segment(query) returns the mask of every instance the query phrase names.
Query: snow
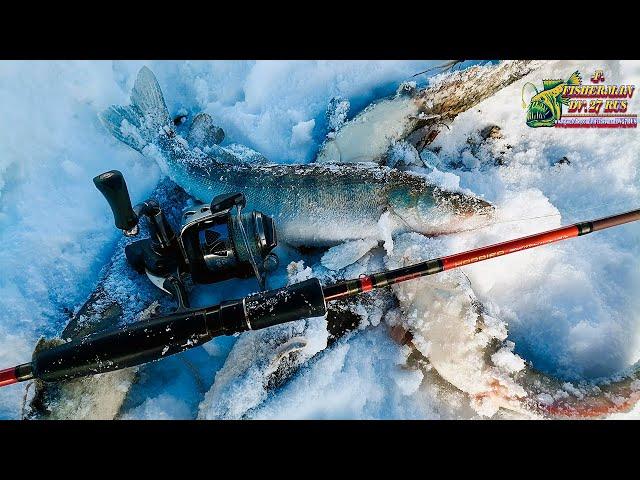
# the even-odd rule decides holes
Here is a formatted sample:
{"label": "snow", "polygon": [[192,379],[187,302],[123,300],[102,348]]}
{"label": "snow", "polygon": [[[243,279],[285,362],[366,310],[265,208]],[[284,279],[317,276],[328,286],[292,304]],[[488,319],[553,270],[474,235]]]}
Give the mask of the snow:
{"label": "snow", "polygon": [[[159,77],[171,115],[207,112],[225,132],[224,146],[240,153],[248,161],[309,162],[329,133],[376,99],[395,93],[399,85],[413,74],[441,61],[252,61],[188,62],[97,61],[93,62],[0,62],[0,104],[6,109],[0,119],[0,343],[0,368],[27,362],[39,337],[59,335],[73,309],[81,305],[96,285],[101,269],[113,254],[121,234],[115,228],[109,207],[90,181],[94,175],[114,168],[123,171],[134,203],[147,197],[161,177],[157,164],[116,141],[101,126],[96,115],[110,104],[126,104],[138,69],[145,64]],[[361,241],[357,250],[337,249],[320,263],[323,251],[303,255],[285,246],[278,247],[282,265],[269,281],[270,288],[316,275],[327,281],[383,268],[383,259],[404,255],[407,263],[429,251],[432,256],[443,255],[569,223],[636,208],[640,205],[640,141],[637,130],[532,129],[525,125],[519,92],[524,82],[566,76],[578,68],[585,77],[598,67],[617,83],[635,83],[640,76],[639,62],[562,62],[552,63],[458,117],[417,160],[414,151],[399,143],[392,157],[450,189],[467,189],[496,204],[498,220],[493,226],[424,241],[413,249],[389,235],[388,219],[378,222],[384,249],[366,253],[374,244]],[[389,311],[377,304],[360,307],[366,318],[358,329],[329,346],[326,319],[314,319],[234,337],[217,338],[209,344],[140,368],[140,379],[130,391],[121,418],[472,418],[495,413],[495,404],[485,399],[475,404],[448,383],[431,367],[389,338],[388,326],[407,321],[398,310]],[[511,378],[529,361],[535,368],[569,382],[602,378],[627,372],[640,358],[640,268],[640,225],[634,224],[463,268],[463,272],[490,319],[487,333],[507,341],[491,355],[490,374]],[[196,288],[192,303],[202,305],[248,294],[257,288],[253,279]],[[273,379],[273,351],[293,337],[288,355],[295,366],[287,381],[268,390],[264,385]],[[0,389],[0,418],[20,418],[24,383]],[[435,345],[426,337],[415,339],[416,348],[428,357]],[[499,125],[501,136],[483,140],[478,132],[490,125]],[[638,408],[613,418],[638,416]],[[629,110],[639,110],[634,98]],[[547,393],[540,400],[554,401]]]}
{"label": "snow", "polygon": [[349,339],[345,339],[324,354],[284,386],[278,394],[270,397],[258,408],[251,412],[250,418],[322,419],[421,418],[425,417],[438,418],[438,412],[430,406],[431,402],[424,402],[421,395],[410,396],[417,390],[423,375],[418,371],[407,370],[403,367],[410,349],[399,349],[385,332],[385,326],[379,325]]}
{"label": "snow", "polygon": [[361,239],[347,242],[331,248],[322,256],[321,261],[324,266],[332,270],[338,270],[353,264],[378,244],[376,239],[369,238],[367,239]]}
{"label": "snow", "polygon": [[513,353],[513,349],[516,345],[512,342],[508,342],[507,346],[502,348],[491,356],[491,360],[493,364],[509,373],[514,373],[520,371],[525,367],[525,363],[523,359]]}
{"label": "snow", "polygon": [[166,394],[161,394],[159,396],[149,399],[139,406],[134,408],[125,414],[122,418],[126,420],[139,419],[173,420],[180,419],[186,420],[192,418],[192,416],[188,406],[185,402],[175,398],[176,397]]}
{"label": "snow", "polygon": [[[557,129],[528,128],[522,120],[524,110],[518,107],[520,88],[525,81],[539,82],[543,78],[561,78],[579,69],[584,77],[601,67],[612,82],[633,83],[637,80],[640,66],[637,62],[564,62],[555,63],[504,90],[456,119],[450,129],[440,133],[433,145],[443,166],[454,164],[463,158],[463,166],[455,169],[461,185],[495,203],[503,219],[532,218],[527,221],[509,222],[452,238],[445,252],[453,252],[569,223],[634,209],[640,204],[639,136],[637,130],[578,130],[572,133]],[[640,283],[638,264],[640,225],[633,224],[577,239],[465,268],[479,296],[492,313],[508,321],[510,339],[515,342],[515,351],[544,371],[571,380],[605,377],[624,371],[640,359],[640,298],[635,294]],[[492,123],[501,127],[502,139],[490,139],[477,149],[467,140]],[[637,111],[638,105],[635,99],[630,103],[630,111]],[[502,157],[502,166],[493,165],[495,157]],[[556,164],[564,155],[571,164]],[[475,161],[464,161],[471,155]]]}
{"label": "snow", "polygon": [[295,147],[302,146],[308,146],[312,141],[312,132],[315,126],[315,121],[316,120],[312,119],[307,121],[301,121],[292,127],[291,141],[291,145]]}

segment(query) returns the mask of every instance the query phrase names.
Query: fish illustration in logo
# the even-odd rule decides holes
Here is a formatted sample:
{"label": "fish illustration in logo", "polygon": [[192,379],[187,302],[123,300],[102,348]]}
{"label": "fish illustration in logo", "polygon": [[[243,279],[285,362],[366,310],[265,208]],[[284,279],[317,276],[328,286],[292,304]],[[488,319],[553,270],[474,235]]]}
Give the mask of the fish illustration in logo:
{"label": "fish illustration in logo", "polygon": [[552,80],[543,80],[543,90],[539,92],[533,83],[527,82],[522,89],[521,96],[523,108],[527,108],[524,99],[524,89],[530,84],[537,93],[530,100],[526,118],[526,124],[530,127],[553,127],[562,115],[562,105],[568,105],[569,99],[563,95],[565,86],[570,85],[581,85],[581,78],[579,72],[575,71],[566,82],[560,79]]}

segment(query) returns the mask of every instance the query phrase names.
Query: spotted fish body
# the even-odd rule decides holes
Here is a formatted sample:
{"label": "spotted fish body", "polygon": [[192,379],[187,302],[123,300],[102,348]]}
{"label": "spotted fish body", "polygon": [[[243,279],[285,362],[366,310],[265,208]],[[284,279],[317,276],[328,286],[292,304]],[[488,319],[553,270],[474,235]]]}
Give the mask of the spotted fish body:
{"label": "spotted fish body", "polygon": [[380,236],[379,218],[387,211],[393,218],[389,223],[393,231],[413,230],[428,234],[446,233],[460,226],[460,222],[465,218],[472,223],[484,218],[493,210],[487,202],[469,195],[442,190],[426,181],[425,177],[372,164],[348,165],[326,164],[292,165],[244,163],[233,151],[214,144],[207,146],[206,153],[192,146],[175,131],[158,84],[152,72],[145,67],[139,72],[132,94],[130,106],[113,106],[102,114],[103,124],[120,140],[157,161],[164,173],[193,196],[207,203],[220,193],[243,192],[248,197],[247,207],[261,211],[276,218],[280,238],[293,245],[330,246],[346,240]]}
{"label": "spotted fish body", "polygon": [[166,174],[196,198],[206,201],[219,194],[244,191],[248,198],[248,207],[267,213],[275,218],[280,236],[291,245],[330,246],[346,240],[379,237],[379,220],[384,211],[390,211],[396,218],[395,231],[416,229],[428,234],[445,233],[463,217],[480,212],[486,213],[491,209],[484,201],[457,193],[446,192],[427,183],[422,176],[377,165],[332,164],[288,165],[271,164],[223,163],[213,158],[223,156],[214,154],[222,147],[213,148],[214,156],[193,154],[183,142],[163,134],[158,143],[162,148],[157,151],[153,148],[142,151],[156,157]]}

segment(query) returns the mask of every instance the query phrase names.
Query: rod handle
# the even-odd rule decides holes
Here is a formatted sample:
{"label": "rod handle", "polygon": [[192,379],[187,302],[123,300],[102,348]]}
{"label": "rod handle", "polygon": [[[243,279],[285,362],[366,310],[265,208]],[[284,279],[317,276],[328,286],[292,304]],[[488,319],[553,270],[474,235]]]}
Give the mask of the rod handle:
{"label": "rod handle", "polygon": [[124,178],[121,172],[116,170],[110,170],[95,177],[93,181],[98,190],[103,194],[112,210],[116,227],[124,231],[128,231],[134,228],[138,223],[138,218],[133,210],[127,186]]}
{"label": "rod handle", "polygon": [[[31,363],[31,371],[34,377],[46,381],[54,381],[107,372],[153,361],[200,345],[220,335],[227,335],[326,314],[326,307],[322,287],[316,278],[279,289],[257,293],[244,298],[224,302],[220,305],[180,311],[172,314],[148,319],[94,334],[34,353]],[[13,381],[12,372],[8,372],[6,382]]]}
{"label": "rod handle", "polygon": [[34,377],[46,381],[55,381],[106,372],[133,366],[159,359],[199,345],[209,340],[221,332],[210,332],[207,328],[207,315],[217,315],[217,306],[209,309],[201,309],[187,310],[164,316],[151,318],[70,341],[66,343],[34,353],[31,364]]}

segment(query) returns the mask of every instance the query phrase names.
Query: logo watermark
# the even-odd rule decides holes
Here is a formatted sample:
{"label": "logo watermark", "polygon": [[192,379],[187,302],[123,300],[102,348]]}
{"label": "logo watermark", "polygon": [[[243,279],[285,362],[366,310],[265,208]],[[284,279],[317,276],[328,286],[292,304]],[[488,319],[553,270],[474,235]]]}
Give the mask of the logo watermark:
{"label": "logo watermark", "polygon": [[[533,84],[528,82],[523,86],[521,94],[523,108],[527,108],[526,121],[527,125],[533,128],[544,127],[569,128],[637,128],[637,114],[628,112],[629,102],[635,94],[636,85],[606,84],[604,70],[596,70],[589,78],[591,84],[583,84],[580,73],[576,71],[567,79],[543,80],[543,87],[541,91]],[[530,98],[528,108],[524,100],[525,89],[529,86],[533,87],[535,95]]]}

